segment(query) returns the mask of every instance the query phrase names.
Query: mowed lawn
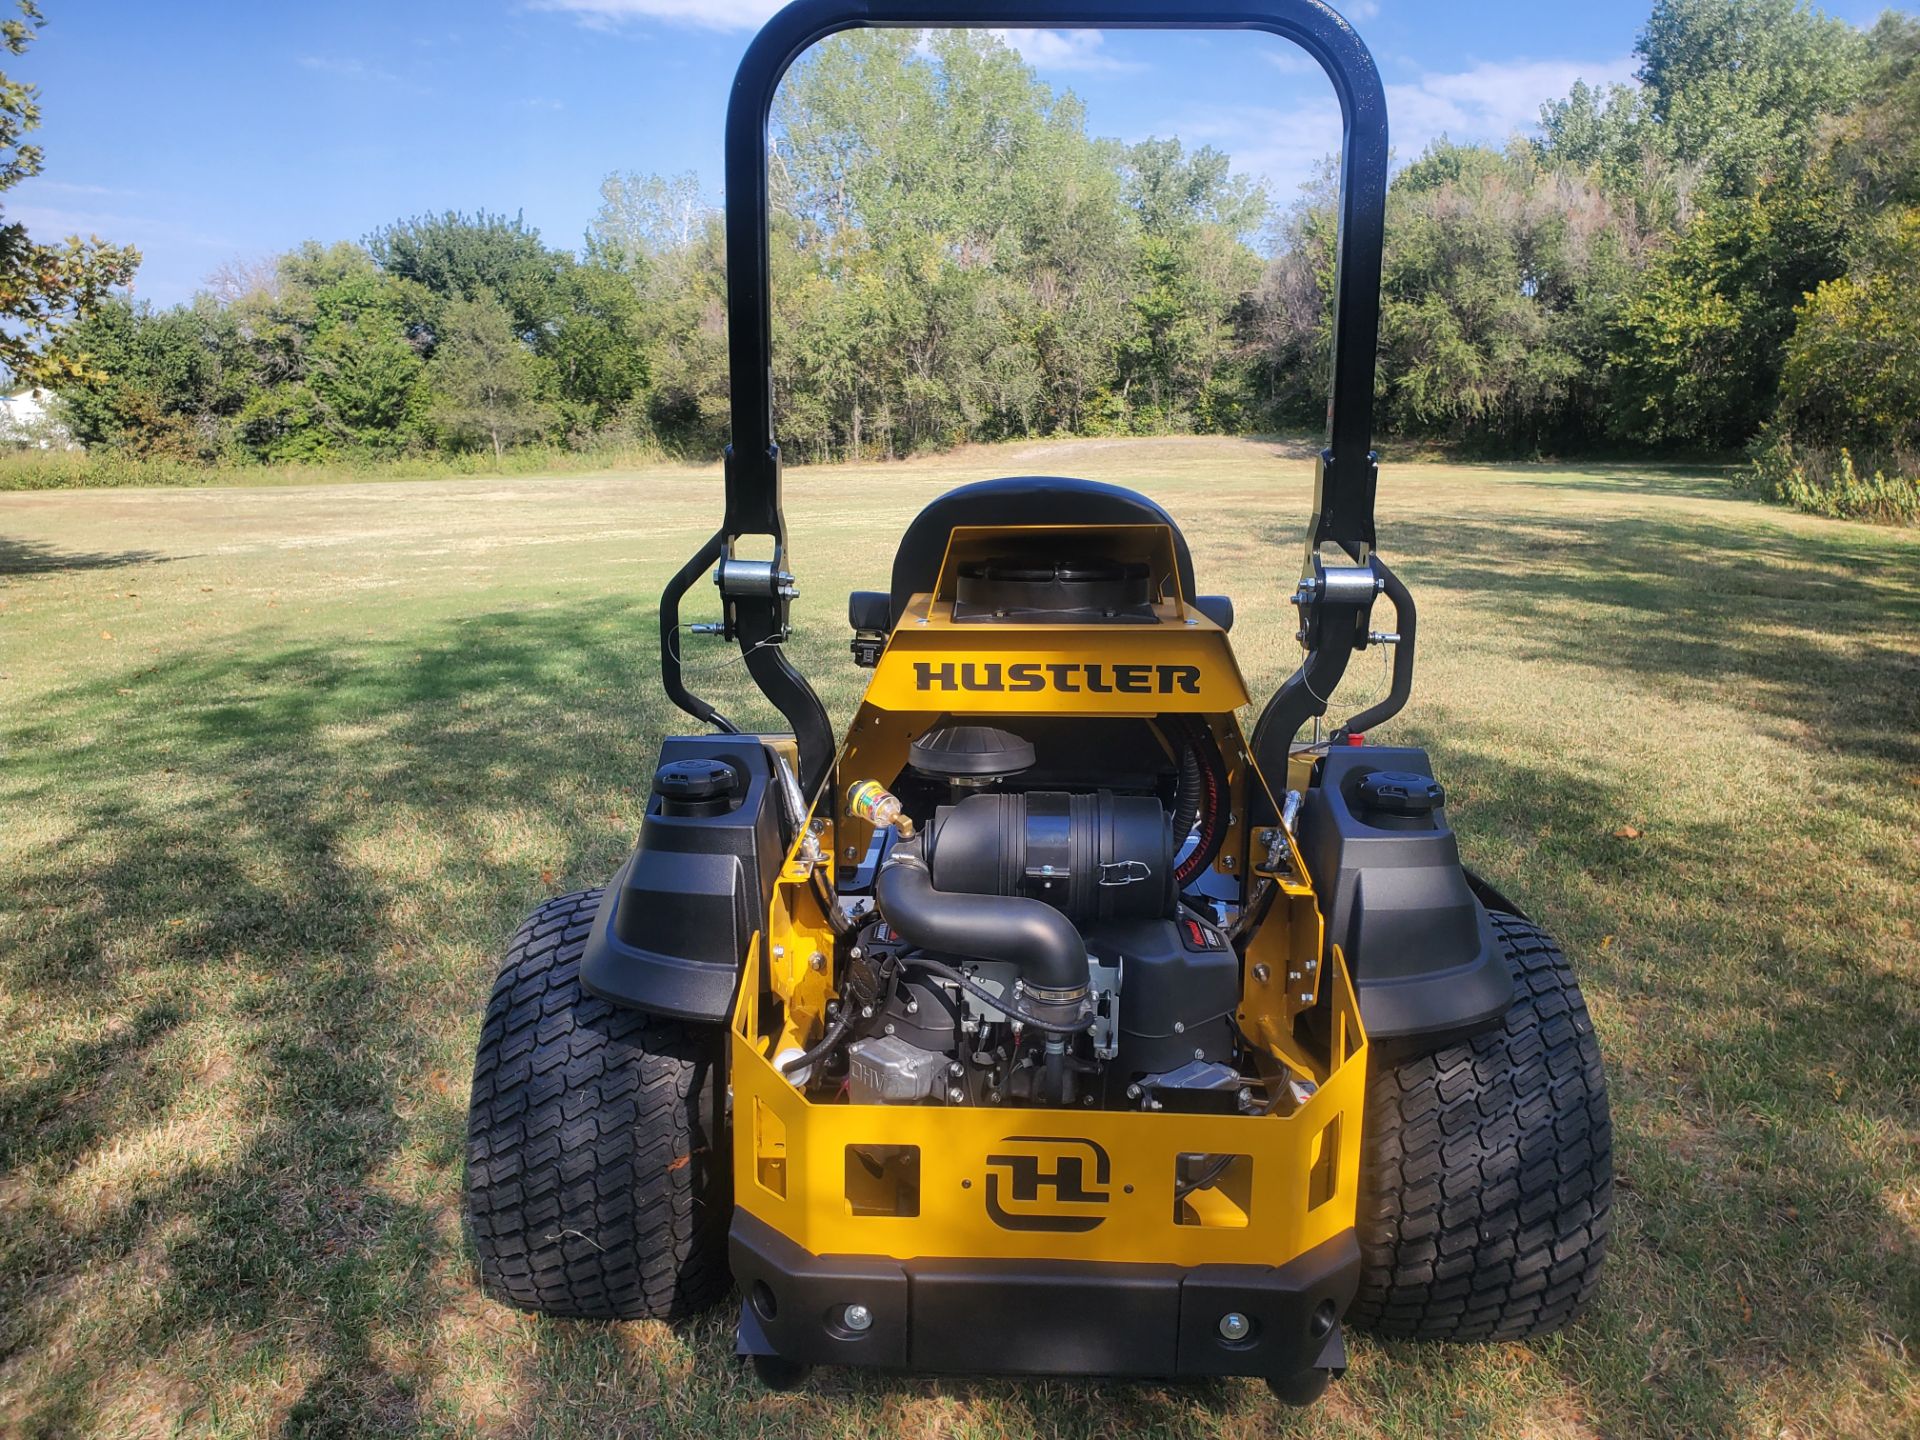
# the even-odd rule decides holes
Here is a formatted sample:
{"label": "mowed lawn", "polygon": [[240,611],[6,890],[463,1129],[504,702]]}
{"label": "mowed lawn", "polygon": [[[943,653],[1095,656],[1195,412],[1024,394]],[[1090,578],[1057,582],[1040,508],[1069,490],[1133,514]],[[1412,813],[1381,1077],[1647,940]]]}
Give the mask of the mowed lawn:
{"label": "mowed lawn", "polygon": [[[542,897],[603,881],[632,842],[659,738],[679,723],[656,689],[656,592],[719,515],[716,470],[262,489],[0,494],[0,1434],[57,1435],[999,1436],[1915,1435],[1920,1418],[1920,536],[1795,516],[1734,498],[1706,471],[1411,464],[1386,468],[1380,535],[1423,607],[1416,703],[1383,734],[1432,749],[1469,857],[1561,934],[1587,989],[1611,1075],[1619,1178],[1615,1245],[1596,1308],[1572,1333],[1526,1345],[1463,1349],[1354,1342],[1349,1376],[1313,1411],[1283,1411],[1256,1384],[1015,1383],[824,1372],[801,1394],[763,1394],[733,1359],[728,1312],[687,1327],[547,1323],[482,1300],[462,1240],[459,1201],[469,1060],[498,948]],[[795,648],[842,720],[863,679],[846,655],[845,592],[884,583],[892,544],[918,505],[951,484],[996,473],[1065,472],[1141,485],[1186,526],[1205,587],[1235,594],[1241,661],[1260,694],[1296,659],[1289,590],[1311,493],[1305,449],[1250,442],[1174,441],[991,448],[909,465],[791,471],[788,498],[803,592]],[[755,714],[735,656],[689,639],[699,687]],[[1354,706],[1382,689],[1367,656],[1351,675]]]}

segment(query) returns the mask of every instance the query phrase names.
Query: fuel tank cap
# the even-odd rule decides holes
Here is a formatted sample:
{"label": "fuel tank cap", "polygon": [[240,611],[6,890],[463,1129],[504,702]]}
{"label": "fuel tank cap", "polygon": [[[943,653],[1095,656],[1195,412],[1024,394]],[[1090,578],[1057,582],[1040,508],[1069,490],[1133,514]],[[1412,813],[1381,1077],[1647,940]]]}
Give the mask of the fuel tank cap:
{"label": "fuel tank cap", "polygon": [[1374,771],[1363,776],[1355,787],[1361,808],[1375,813],[1409,817],[1426,816],[1445,804],[1445,794],[1442,786],[1432,777],[1414,772]]}
{"label": "fuel tank cap", "polygon": [[663,813],[676,816],[698,816],[724,812],[740,788],[741,776],[732,764],[716,757],[688,757],[664,763],[655,773],[651,790],[661,801]]}

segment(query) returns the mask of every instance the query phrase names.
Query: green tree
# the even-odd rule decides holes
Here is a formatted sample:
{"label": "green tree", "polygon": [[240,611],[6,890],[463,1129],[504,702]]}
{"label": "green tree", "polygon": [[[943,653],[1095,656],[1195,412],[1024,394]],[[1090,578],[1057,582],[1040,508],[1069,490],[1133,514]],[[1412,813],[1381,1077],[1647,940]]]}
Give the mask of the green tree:
{"label": "green tree", "polygon": [[1868,46],[1859,31],[1796,0],[1658,0],[1635,48],[1642,62],[1638,73],[1653,118],[1663,127],[1675,157],[1707,165],[1720,192],[1737,195],[1751,192],[1763,177],[1795,175],[1812,154],[1823,117],[1844,112],[1861,94],[1867,79]]}
{"label": "green tree", "polygon": [[1808,185],[1766,185],[1753,195],[1714,200],[1676,241],[1657,255],[1638,280],[1609,341],[1608,363],[1614,389],[1614,433],[1651,442],[1722,448],[1738,446],[1754,434],[1772,411],[1785,350],[1802,296],[1845,271],[1845,225],[1825,194]]}
{"label": "green tree", "polygon": [[67,428],[83,444],[143,456],[211,460],[225,451],[228,419],[245,403],[251,387],[246,347],[232,315],[209,302],[160,310],[109,297],[74,326],[68,340],[76,352],[90,356],[89,373],[62,381],[58,391]]}
{"label": "green tree", "polygon": [[430,375],[434,393],[433,418],[457,445],[489,444],[498,463],[507,447],[546,428],[554,417],[545,397],[549,375],[515,333],[509,310],[484,288],[471,300],[454,300],[445,307]]}
{"label": "green tree", "polygon": [[539,338],[538,353],[552,366],[565,428],[577,439],[585,440],[625,416],[646,389],[650,374],[643,314],[644,298],[630,276],[597,261],[583,265],[570,262],[562,268],[557,287],[560,299],[558,317]]}
{"label": "green tree", "polygon": [[1130,398],[1140,388],[1147,428],[1169,425],[1214,429],[1231,428],[1239,418],[1226,394],[1237,387],[1237,374],[1218,384],[1237,351],[1236,307],[1258,282],[1259,262],[1244,240],[1264,224],[1269,208],[1264,189],[1233,173],[1229,157],[1209,146],[1188,153],[1177,139],[1154,138],[1129,147],[1122,156],[1123,196],[1140,230],[1133,268],[1131,307],[1137,324],[1123,345],[1121,385]]}
{"label": "green tree", "polygon": [[511,217],[479,211],[471,215],[450,211],[397,221],[370,234],[364,243],[375,264],[386,274],[416,283],[438,297],[473,300],[486,291],[507,307],[516,334],[530,341],[555,318],[558,302],[557,288],[563,258],[543,244],[536,229],[527,226],[519,213]]}
{"label": "green tree", "polygon": [[[56,245],[35,242],[21,223],[0,220],[0,365],[16,379],[43,385],[97,376],[100,368],[82,350],[59,342],[79,323],[95,312],[113,288],[129,283],[141,259],[138,249],[73,236]],[[45,157],[40,147],[24,140],[41,123],[37,87],[0,73],[0,192],[42,172]],[[14,57],[23,54],[45,21],[35,0],[17,0],[18,15],[0,23],[0,43]]]}
{"label": "green tree", "polygon": [[1828,164],[1839,187],[1860,216],[1870,216],[1920,203],[1920,19],[1891,11],[1882,15],[1867,38],[1871,66],[1862,100],[1844,115],[1829,118],[1824,127]]}
{"label": "green tree", "polygon": [[1920,208],[1908,208],[1887,228],[1881,239],[1849,274],[1820,284],[1797,309],[1795,328],[1786,348],[1781,382],[1778,426],[1799,439],[1819,444],[1920,451],[1920,215]]}
{"label": "green tree", "polygon": [[588,256],[609,268],[635,274],[661,257],[686,253],[717,212],[704,196],[697,174],[688,171],[671,177],[632,172],[610,174],[602,181],[600,206],[588,234]]}
{"label": "green tree", "polygon": [[439,301],[422,286],[381,272],[363,247],[346,243],[324,247],[310,241],[279,260],[272,294],[262,290],[242,297],[230,307],[250,349],[255,387],[235,419],[240,441],[259,458],[283,462],[343,455],[391,455],[423,441],[426,433],[424,359]]}

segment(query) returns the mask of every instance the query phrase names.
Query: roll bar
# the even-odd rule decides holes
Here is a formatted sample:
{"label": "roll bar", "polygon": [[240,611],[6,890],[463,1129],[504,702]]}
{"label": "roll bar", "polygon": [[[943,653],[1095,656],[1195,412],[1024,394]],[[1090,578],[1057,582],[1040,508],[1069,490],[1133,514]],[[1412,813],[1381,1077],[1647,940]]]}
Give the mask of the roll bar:
{"label": "roll bar", "polygon": [[[725,136],[725,232],[727,260],[731,436],[725,459],[725,507],[722,527],[668,584],[660,610],[663,679],[670,698],[696,718],[729,730],[732,723],[684,687],[679,657],[678,606],[695,577],[717,558],[725,635],[740,642],[752,678],[795,729],[802,787],[811,798],[831,769],[835,741],[823,705],[783,651],[792,594],[773,409],[767,126],[777,85],[800,53],[833,33],[852,28],[1136,28],[1264,31],[1295,42],[1317,60],[1333,84],[1344,119],[1328,442],[1320,457],[1308,544],[1309,571],[1323,545],[1337,545],[1356,562],[1366,562],[1374,545],[1375,457],[1372,451],[1372,414],[1389,147],[1384,94],[1378,71],[1364,43],[1343,18],[1320,0],[832,0],[796,0],[771,18],[750,44],[732,86]],[[735,544],[745,536],[772,539],[772,563],[736,560]],[[1323,656],[1316,678],[1325,680],[1334,656]],[[1351,652],[1340,644],[1339,669]],[[1314,684],[1305,693],[1332,693]]]}

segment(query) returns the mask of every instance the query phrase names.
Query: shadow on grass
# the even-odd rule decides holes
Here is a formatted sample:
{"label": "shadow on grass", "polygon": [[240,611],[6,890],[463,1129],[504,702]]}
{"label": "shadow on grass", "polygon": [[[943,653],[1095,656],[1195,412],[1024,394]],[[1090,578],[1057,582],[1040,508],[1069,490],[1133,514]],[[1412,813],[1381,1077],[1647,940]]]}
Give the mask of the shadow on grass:
{"label": "shadow on grass", "polygon": [[[27,857],[0,899],[0,989],[35,1001],[82,1035],[0,1075],[0,1183],[22,1202],[0,1210],[0,1366],[36,1377],[8,1423],[26,1436],[95,1432],[100,1382],[211,1322],[223,1333],[250,1336],[248,1365],[306,1377],[285,1418],[289,1433],[386,1434],[413,1430],[419,1376],[397,1373],[391,1339],[435,1305],[430,1258],[453,1194],[423,1202],[398,1180],[426,1153],[442,1157],[444,1189],[457,1181],[464,1073],[437,1107],[422,1099],[424,1056],[458,1048],[490,976],[457,974],[453,1014],[424,1009],[448,950],[489,953],[521,907],[584,868],[610,868],[618,843],[602,815],[583,813],[593,780],[644,773],[660,709],[609,680],[630,672],[629,627],[644,638],[648,617],[605,604],[561,614],[487,616],[410,643],[288,649],[256,659],[198,652],[52,696],[33,719],[5,726],[8,803],[67,811],[63,833]],[[206,1086],[231,1089],[236,1116],[189,1148],[132,1177],[120,1203],[94,1207],[60,1195],[61,1183],[161,1117],[191,1116]],[[138,1342],[75,1343],[115,1324],[109,1294],[91,1312],[84,1298],[136,1260],[158,1279],[136,1298]],[[494,826],[503,805],[547,818],[562,840],[543,868],[502,858]],[[387,832],[401,813],[426,823],[424,868]],[[195,1062],[209,1046],[227,1056],[211,1081]]]}
{"label": "shadow on grass", "polygon": [[65,551],[41,542],[0,535],[0,576],[40,574],[114,568],[158,562],[171,558],[152,551],[99,552],[94,553]]}
{"label": "shadow on grass", "polygon": [[1500,475],[1504,481],[1551,490],[1672,498],[1727,500],[1740,497],[1731,480],[1729,466],[1708,464],[1692,465],[1657,464],[1647,467],[1631,463],[1487,462],[1462,461],[1464,465]]}
{"label": "shadow on grass", "polygon": [[[147,1363],[196,1377],[187,1418],[232,1409],[255,1375],[282,1376],[292,1395],[272,1415],[286,1434],[395,1435],[457,1427],[436,1398],[439,1326],[475,1306],[455,1224],[467,1055],[499,941],[542,894],[600,882],[619,859],[668,713],[655,688],[649,608],[604,601],[488,615],[399,639],[189,654],[63,692],[0,730],[10,761],[0,798],[64,816],[0,893],[0,986],[39,1005],[50,1042],[0,1081],[0,1389],[18,1397],[10,1422],[23,1435],[90,1433]],[[1486,752],[1437,723],[1430,740],[1447,781],[1474,799],[1461,815],[1469,846],[1525,858],[1517,892],[1567,934],[1611,1042],[1623,1182],[1619,1247],[1593,1319],[1533,1356],[1616,1433],[1740,1431],[1753,1375],[1813,1389],[1866,1332],[1911,1341],[1920,1271],[1887,1195],[1898,1192],[1901,1152],[1862,1161],[1863,1141],[1906,1112],[1919,1033],[1911,994],[1845,962],[1851,929],[1842,896],[1810,894],[1797,914],[1755,888],[1796,802],[1758,795],[1749,832],[1683,825],[1636,848],[1609,838],[1631,796],[1618,776]],[[1850,532],[1810,539],[1627,518],[1562,529],[1462,521],[1397,527],[1392,539],[1414,583],[1484,595],[1491,646],[1619,674],[1623,695],[1691,685],[1734,685],[1762,715],[1808,729],[1863,775],[1886,776],[1914,762],[1915,659],[1888,636],[1920,619],[1920,586]],[[1079,1435],[1273,1426],[1279,1414],[1252,1388],[945,1381],[829,1374],[811,1396],[760,1396],[732,1362],[725,1315],[682,1329],[536,1324],[514,1333],[519,1382],[497,1421],[521,1434],[645,1423],[655,1434],[922,1428],[961,1395],[970,1426]],[[239,1106],[232,1142],[178,1150],[109,1205],[78,1205],[61,1187],[129,1135],[223,1087]],[[1476,1374],[1470,1352],[1361,1345],[1347,1404],[1445,1423]],[[835,631],[796,647],[830,682],[843,720],[852,684]],[[745,693],[741,671],[716,661],[696,683],[728,709]],[[669,1356],[633,1361],[633,1333]]]}
{"label": "shadow on grass", "polygon": [[1486,636],[1448,637],[1497,647],[1512,658],[1580,665],[1616,676],[1623,707],[1642,695],[1683,693],[1703,685],[1740,687],[1742,702],[1798,727],[1815,743],[1906,765],[1920,764],[1920,549],[1903,545],[1878,546],[1852,529],[1816,536],[1629,517],[1564,523],[1455,521],[1397,523],[1390,539],[1416,594],[1436,586],[1474,597],[1497,617]]}
{"label": "shadow on grass", "polygon": [[1627,779],[1484,751],[1470,734],[1449,733],[1442,713],[1423,738],[1450,788],[1468,799],[1456,817],[1469,859],[1488,866],[1527,908],[1561,934],[1595,1008],[1611,1083],[1619,1181],[1614,1252],[1592,1315],[1557,1345],[1561,1369],[1613,1431],[1699,1435],[1750,1433],[1759,1383],[1779,1379],[1806,1393],[1869,1356],[1883,1363],[1882,1382],[1917,1338],[1920,1262],[1899,1197],[1911,1178],[1913,1057],[1920,1054],[1920,996],[1869,959],[1877,944],[1897,952],[1902,920],[1853,914],[1846,896],[1803,883],[1769,888],[1792,844],[1792,797],[1775,797],[1744,835],[1712,822],[1666,824],[1635,841],[1613,834],[1638,801]]}

